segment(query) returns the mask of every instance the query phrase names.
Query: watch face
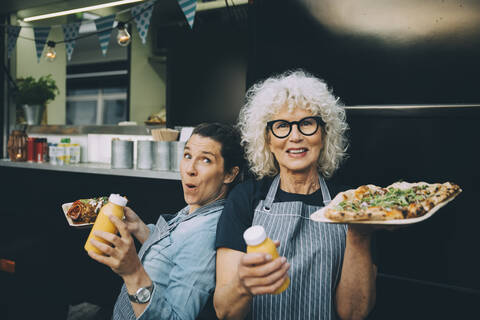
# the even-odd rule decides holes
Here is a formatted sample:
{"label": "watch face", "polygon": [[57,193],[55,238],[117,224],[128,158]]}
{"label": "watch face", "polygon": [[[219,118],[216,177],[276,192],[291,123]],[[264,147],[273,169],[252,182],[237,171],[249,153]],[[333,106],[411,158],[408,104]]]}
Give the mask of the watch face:
{"label": "watch face", "polygon": [[148,302],[150,299],[150,291],[146,288],[140,288],[137,292],[137,297],[140,303]]}

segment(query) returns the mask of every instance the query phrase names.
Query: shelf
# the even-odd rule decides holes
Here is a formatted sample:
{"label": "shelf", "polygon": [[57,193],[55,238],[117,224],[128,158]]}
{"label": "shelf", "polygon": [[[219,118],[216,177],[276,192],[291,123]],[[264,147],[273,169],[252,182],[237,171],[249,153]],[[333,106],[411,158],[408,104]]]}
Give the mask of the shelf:
{"label": "shelf", "polygon": [[0,159],[0,167],[22,168],[27,169],[47,170],[56,171],[93,174],[110,175],[124,176],[146,178],[172,180],[180,180],[180,173],[171,171],[139,170],[141,169],[111,169],[110,164],[100,163],[85,163],[65,165],[54,165],[47,163],[12,162],[8,159]]}

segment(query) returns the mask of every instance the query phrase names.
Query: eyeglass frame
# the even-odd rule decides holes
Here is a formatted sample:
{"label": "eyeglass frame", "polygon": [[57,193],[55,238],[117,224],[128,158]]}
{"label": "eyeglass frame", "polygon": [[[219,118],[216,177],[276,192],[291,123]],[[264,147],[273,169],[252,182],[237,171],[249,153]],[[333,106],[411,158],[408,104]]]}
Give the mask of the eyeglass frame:
{"label": "eyeglass frame", "polygon": [[[281,139],[285,138],[289,136],[292,130],[294,124],[296,124],[298,130],[302,135],[307,136],[312,136],[318,131],[319,127],[322,127],[326,124],[320,116],[309,116],[301,119],[297,121],[289,121],[281,119],[273,120],[267,122],[267,128],[266,126],[267,132],[269,128],[271,132],[275,137]],[[304,133],[299,125],[302,121],[303,121],[307,119],[314,119],[317,125],[316,129],[313,133],[307,134]],[[289,124],[289,129],[288,133],[284,136],[279,136],[274,133],[273,126],[276,122],[278,122],[281,121]]]}

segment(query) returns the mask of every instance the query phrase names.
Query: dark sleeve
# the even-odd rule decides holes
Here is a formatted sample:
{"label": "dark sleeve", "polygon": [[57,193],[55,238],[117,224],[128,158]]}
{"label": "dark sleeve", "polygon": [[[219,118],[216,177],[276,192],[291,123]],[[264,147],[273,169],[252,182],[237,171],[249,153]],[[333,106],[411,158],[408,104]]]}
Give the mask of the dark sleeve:
{"label": "dark sleeve", "polygon": [[253,206],[255,191],[255,183],[252,181],[247,181],[238,185],[230,192],[217,226],[216,241],[216,248],[224,247],[239,251],[246,252],[246,245],[243,238],[243,234],[246,229],[251,226],[253,220],[254,210]]}

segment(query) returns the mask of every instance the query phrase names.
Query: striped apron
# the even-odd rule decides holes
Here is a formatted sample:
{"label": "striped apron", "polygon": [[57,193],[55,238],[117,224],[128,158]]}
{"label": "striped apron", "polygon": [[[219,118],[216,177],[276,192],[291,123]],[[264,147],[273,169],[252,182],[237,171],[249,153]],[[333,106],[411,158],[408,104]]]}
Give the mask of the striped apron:
{"label": "striped apron", "polygon": [[[271,239],[280,240],[279,254],[286,257],[291,266],[289,270],[289,274],[291,281],[289,288],[280,294],[276,295],[259,295],[254,297],[252,307],[252,319],[283,319],[297,319],[301,320],[312,319],[336,319],[336,314],[334,306],[335,289],[340,276],[344,253],[347,227],[342,224],[329,224],[316,222],[309,219],[310,214],[322,207],[312,206],[299,201],[273,203],[281,179],[278,174],[272,183],[265,200],[260,201],[255,210],[253,221],[253,225],[262,225]],[[324,205],[328,204],[331,200],[330,194],[324,179],[320,175],[319,179]]]}

